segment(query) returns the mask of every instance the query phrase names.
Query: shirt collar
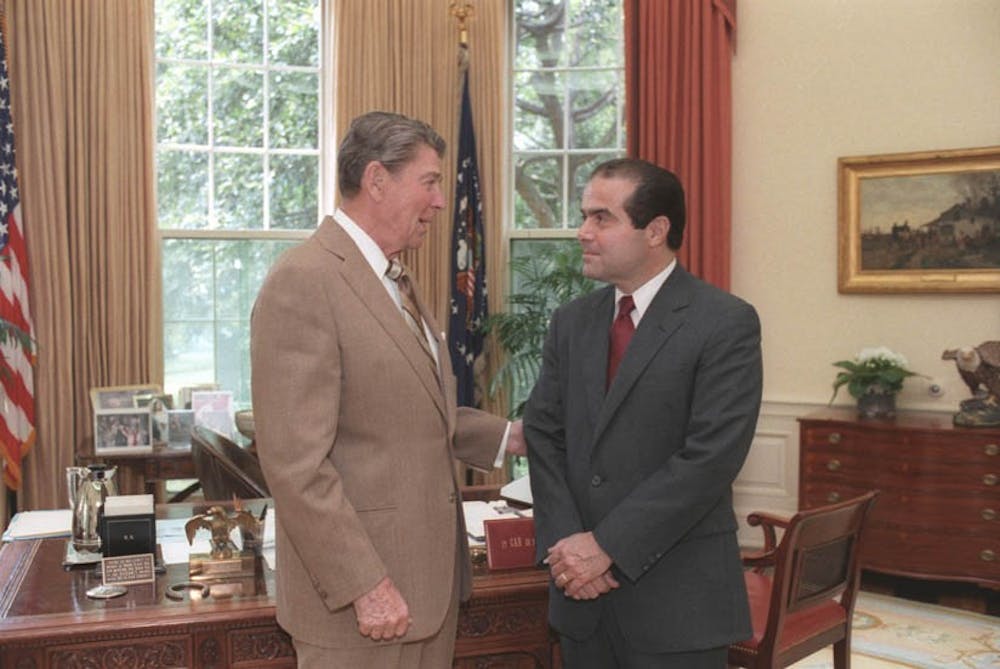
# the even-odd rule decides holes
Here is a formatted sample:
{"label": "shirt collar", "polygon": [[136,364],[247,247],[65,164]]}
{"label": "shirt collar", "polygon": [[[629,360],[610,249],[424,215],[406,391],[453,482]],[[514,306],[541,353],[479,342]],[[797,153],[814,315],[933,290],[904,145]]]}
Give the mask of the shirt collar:
{"label": "shirt collar", "polygon": [[384,277],[390,263],[384,253],[368,233],[358,226],[342,209],[338,208],[333,215],[334,220],[339,224],[358,247],[365,259],[379,278]]}
{"label": "shirt collar", "polygon": [[[635,306],[633,317],[634,324],[638,324],[654,298],[677,264],[675,257],[666,268],[639,287],[632,294]],[[615,304],[619,304],[620,298],[627,294],[615,287]],[[617,314],[617,305],[614,314],[613,319]]]}

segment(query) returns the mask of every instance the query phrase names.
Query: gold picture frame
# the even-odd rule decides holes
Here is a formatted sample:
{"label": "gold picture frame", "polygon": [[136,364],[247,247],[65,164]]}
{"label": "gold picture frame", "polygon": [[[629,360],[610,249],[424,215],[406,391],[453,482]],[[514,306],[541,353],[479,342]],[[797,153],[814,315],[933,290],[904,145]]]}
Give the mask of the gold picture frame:
{"label": "gold picture frame", "polygon": [[973,293],[1000,292],[1000,146],[970,149],[846,157],[838,158],[838,288],[841,293]]}
{"label": "gold picture frame", "polygon": [[133,385],[98,387],[91,388],[89,392],[93,410],[98,411],[114,410],[135,408],[135,397],[145,395],[159,395],[161,391],[160,386],[155,384],[143,384],[141,385]]}

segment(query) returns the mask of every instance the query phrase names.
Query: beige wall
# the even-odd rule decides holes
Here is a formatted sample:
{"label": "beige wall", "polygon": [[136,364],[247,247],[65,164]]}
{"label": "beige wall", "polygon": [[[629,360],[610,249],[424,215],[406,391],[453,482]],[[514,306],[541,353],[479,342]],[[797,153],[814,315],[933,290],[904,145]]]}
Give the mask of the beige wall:
{"label": "beige wall", "polygon": [[[850,357],[865,346],[885,345],[907,356],[913,369],[932,377],[907,381],[898,406],[953,413],[968,394],[952,363],[940,360],[943,349],[1000,338],[1000,297],[996,295],[840,295],[837,290],[837,199],[836,166],[837,157],[1000,145],[1000,0],[739,0],[738,41],[733,73],[734,144],[733,291],[756,305],[762,318],[765,373],[763,410],[749,458],[734,488],[738,516],[759,508],[789,515],[797,509],[799,450],[797,417],[827,404],[837,360]],[[760,545],[759,531],[743,527],[740,538],[745,545]],[[945,393],[936,399],[927,392],[930,383],[940,383]],[[837,403],[854,401],[842,390]]]}
{"label": "beige wall", "polygon": [[[738,42],[733,75],[734,140],[733,291],[755,304],[763,321],[766,402],[826,403],[835,373],[832,361],[850,357],[864,346],[885,345],[907,356],[913,369],[931,376],[946,392],[938,399],[928,395],[929,380],[909,380],[898,400],[901,407],[951,411],[969,394],[951,363],[939,360],[943,349],[1000,338],[1000,295],[842,295],[837,292],[837,214],[836,159],[846,156],[1000,145],[1000,3],[996,0],[742,0],[738,4]],[[842,391],[837,402],[847,403],[851,398]]]}

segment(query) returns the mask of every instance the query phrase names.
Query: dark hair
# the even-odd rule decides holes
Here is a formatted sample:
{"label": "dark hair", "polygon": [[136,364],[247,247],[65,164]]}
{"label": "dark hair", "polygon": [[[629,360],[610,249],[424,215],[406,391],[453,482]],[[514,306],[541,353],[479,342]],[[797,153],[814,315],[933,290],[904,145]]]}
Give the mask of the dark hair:
{"label": "dark hair", "polygon": [[590,179],[597,177],[625,179],[635,184],[635,189],[624,205],[624,209],[631,219],[635,228],[644,228],[657,216],[666,216],[671,223],[667,237],[667,246],[673,250],[679,249],[682,243],[686,212],[683,188],[678,178],[671,172],[659,166],[643,160],[631,158],[621,158],[607,161],[597,166],[591,174]]}
{"label": "dark hair", "polygon": [[364,170],[370,162],[377,161],[383,164],[390,173],[395,173],[413,159],[419,147],[425,145],[435,150],[439,157],[443,156],[446,144],[443,138],[427,123],[395,113],[375,111],[356,117],[351,123],[339,146],[337,160],[338,184],[341,195],[346,198],[356,195],[359,191]]}

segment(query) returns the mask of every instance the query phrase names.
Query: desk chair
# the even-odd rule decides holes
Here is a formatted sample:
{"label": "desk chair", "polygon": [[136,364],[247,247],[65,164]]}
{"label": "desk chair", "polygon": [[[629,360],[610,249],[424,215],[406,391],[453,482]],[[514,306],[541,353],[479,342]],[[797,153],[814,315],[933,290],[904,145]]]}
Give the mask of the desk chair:
{"label": "desk chair", "polygon": [[201,483],[206,501],[230,501],[234,496],[244,499],[271,497],[256,456],[217,432],[201,426],[194,426],[191,438],[191,453],[196,474]]}
{"label": "desk chair", "polygon": [[[751,568],[744,574],[749,598],[754,632],[752,638],[730,645],[728,657],[729,666],[776,669],[787,666],[829,645],[834,645],[834,669],[850,669],[851,622],[860,580],[859,547],[864,522],[879,492],[871,491],[862,496],[836,504],[802,511],[787,520],[764,513],[753,513],[748,516],[749,525],[762,527],[765,543],[761,552],[744,556],[744,565]],[[785,529],[781,541],[777,543],[775,527]]]}

